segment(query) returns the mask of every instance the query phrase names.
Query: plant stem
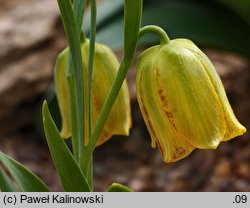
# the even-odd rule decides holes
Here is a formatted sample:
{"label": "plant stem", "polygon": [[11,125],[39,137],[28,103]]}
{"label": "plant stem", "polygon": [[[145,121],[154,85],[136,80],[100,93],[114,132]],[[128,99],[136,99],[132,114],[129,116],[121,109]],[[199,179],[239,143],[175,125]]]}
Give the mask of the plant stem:
{"label": "plant stem", "polygon": [[[78,29],[79,31],[80,42],[83,43],[85,42],[86,38],[84,33],[81,29],[82,27],[84,14],[86,9],[87,1],[88,0],[74,0],[73,7],[74,12]],[[80,136],[78,139],[78,142],[74,142],[77,144],[78,144],[78,152],[82,152],[83,152],[85,148],[84,139],[84,132],[86,131],[84,121],[84,98],[83,99],[83,114],[80,114],[80,115],[76,113],[76,116],[82,116],[83,118],[83,123],[81,124],[83,127],[83,136],[81,137],[81,131],[78,135]],[[74,131],[79,128],[79,125],[77,126],[73,126],[73,122],[77,124],[76,120],[71,123],[72,129],[72,137]],[[79,164],[83,153],[81,153],[81,155],[78,154],[78,162]],[[83,93],[84,91],[84,77],[83,80],[82,84],[83,88]],[[72,79],[72,85],[75,81],[75,79]],[[75,99],[77,99],[77,97],[79,96],[75,95]],[[72,88],[73,88],[73,86],[69,87]],[[74,99],[74,97],[71,98]],[[72,102],[74,102],[73,99]],[[82,69],[84,70],[83,67]],[[80,129],[78,130],[80,131]],[[76,118],[77,120],[77,117]]]}
{"label": "plant stem", "polygon": [[85,43],[86,37],[83,27],[84,29],[83,24],[83,20],[87,5],[87,0],[74,0],[74,12],[76,16],[76,20],[79,27],[79,30],[82,31],[81,36],[81,40],[82,44],[84,41]]}
{"label": "plant stem", "polygon": [[[72,56],[73,70],[72,70],[74,74],[75,79],[76,99],[77,120],[78,138],[79,160],[76,161],[81,161],[82,157],[83,157],[84,147],[84,142],[83,138],[84,132],[84,97],[83,99],[84,92],[83,85],[84,87],[83,70],[82,57],[81,53],[80,40],[80,30],[78,25],[77,24],[70,0],[58,0],[58,4],[60,9],[63,22],[70,50],[71,56]],[[68,69],[71,70],[71,68]]]}
{"label": "plant stem", "polygon": [[130,66],[124,65],[124,61],[122,60],[120,67],[115,80],[107,97],[104,103],[103,107],[91,136],[88,144],[85,150],[83,159],[84,159],[83,163],[85,171],[86,170],[87,170],[89,163],[91,158],[90,158],[94,150],[97,141],[104,125],[113,105],[122,85],[128,70]]}
{"label": "plant stem", "polygon": [[[69,94],[69,105],[70,115],[71,133],[71,137],[73,152],[75,158],[78,162],[79,164],[79,148],[80,150],[79,144],[79,140],[84,138],[78,138],[77,112],[76,109],[77,109],[77,105],[76,86],[76,80],[73,71],[73,66],[72,59],[70,51],[69,52],[68,61],[66,77],[67,78]],[[80,35],[80,41],[81,43],[85,42],[86,38],[82,30],[81,32],[81,27],[83,20],[84,13],[86,8],[86,0],[75,0],[74,3],[73,7],[75,16],[76,16],[76,20],[78,28]]]}
{"label": "plant stem", "polygon": [[67,78],[69,97],[69,103],[70,117],[71,137],[73,152],[73,154],[77,162],[79,162],[79,146],[78,135],[77,128],[78,130],[77,119],[77,115],[76,108],[77,110],[76,101],[76,95],[75,80],[74,75],[70,69],[71,68],[72,68],[72,60],[70,50],[69,52],[68,61],[66,77]]}
{"label": "plant stem", "polygon": [[[79,31],[81,31],[82,26],[83,22],[83,19],[86,8],[87,2],[87,0],[74,0],[73,7],[74,13],[76,17],[76,21],[78,26]],[[83,34],[85,38],[85,34],[83,32]]]}
{"label": "plant stem", "polygon": [[124,56],[122,60],[116,77],[109,93],[104,103],[100,114],[96,123],[96,125],[92,133],[88,144],[85,150],[83,159],[83,169],[87,171],[96,144],[106,121],[114,103],[117,97],[123,83],[128,70],[131,67],[136,49],[141,21],[143,0],[125,0],[124,3]]}
{"label": "plant stem", "polygon": [[91,22],[90,41],[89,52],[88,71],[88,98],[89,98],[88,102],[89,116],[88,114],[89,129],[89,133],[88,137],[90,138],[92,131],[92,95],[91,91],[92,87],[92,73],[94,58],[95,48],[96,30],[96,0],[91,0]]}
{"label": "plant stem", "polygon": [[153,33],[157,35],[158,37],[159,35],[160,40],[160,44],[162,45],[170,43],[170,40],[168,36],[164,30],[160,27],[153,25],[150,25],[146,26],[140,29],[139,38],[139,39],[143,36],[149,33]]}
{"label": "plant stem", "polygon": [[[96,28],[96,0],[91,0],[91,25],[90,40],[89,51],[88,70],[88,83],[87,90],[88,88],[87,96],[87,100],[88,106],[86,110],[87,116],[88,122],[87,120],[88,128],[88,134],[85,134],[86,140],[87,138],[89,142],[92,132],[92,85],[92,74],[94,58],[95,48]],[[86,171],[85,174],[87,177],[90,187],[93,187],[93,162],[91,161],[89,164],[89,166]],[[91,156],[90,160],[92,160],[92,158]],[[83,167],[83,163],[81,166]],[[85,171],[85,169],[82,170]]]}

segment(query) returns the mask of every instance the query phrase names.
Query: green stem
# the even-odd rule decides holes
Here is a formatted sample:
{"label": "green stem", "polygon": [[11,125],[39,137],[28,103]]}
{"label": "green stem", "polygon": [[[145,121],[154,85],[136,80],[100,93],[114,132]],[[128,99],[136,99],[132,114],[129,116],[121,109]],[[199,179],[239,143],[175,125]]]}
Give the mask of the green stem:
{"label": "green stem", "polygon": [[[80,39],[80,43],[84,43],[86,41],[86,37],[84,32],[82,31],[83,19],[87,4],[87,0],[74,0],[73,7],[74,12],[75,16]],[[81,167],[82,156],[83,158],[83,153],[85,149],[85,144],[84,139],[87,132],[85,128],[84,111],[85,102],[89,102],[87,101],[85,101],[84,98],[82,98],[83,102],[83,112],[82,114],[80,113],[77,114],[78,117],[81,117],[82,123],[78,123],[78,124],[79,125],[72,128],[77,128],[78,126],[78,147],[79,157],[78,161],[80,164]],[[76,96],[76,99],[81,99],[77,97],[80,97],[84,95],[84,78],[82,74],[82,86],[83,94]],[[73,131],[75,130],[72,130],[72,134],[73,136]],[[75,80],[72,80],[72,84],[74,81]]]}
{"label": "green stem", "polygon": [[76,97],[76,93],[74,73],[73,75],[72,70],[69,69],[72,68],[72,60],[70,51],[69,50],[68,63],[66,77],[67,78],[69,97],[69,103],[70,117],[71,137],[73,152],[73,154],[77,162],[78,161],[79,163],[79,147],[78,134],[77,129],[78,131],[77,118],[77,113],[76,108],[77,110]]}
{"label": "green stem", "polygon": [[[83,19],[86,8],[87,2],[87,0],[74,0],[73,8],[75,16],[76,16],[76,20],[78,27],[78,28],[80,32],[83,24]],[[86,38],[84,32],[82,34],[83,36],[84,41]]]}
{"label": "green stem", "polygon": [[[67,71],[66,75],[68,84],[69,96],[69,105],[70,115],[71,133],[71,137],[73,152],[75,158],[79,163],[79,140],[83,138],[78,138],[78,134],[77,115],[77,110],[76,112],[77,106],[76,85],[76,80],[73,71],[73,66],[72,59],[70,51],[69,50],[68,62]],[[80,35],[80,42],[82,43],[86,41],[85,34],[81,31],[81,27],[83,20],[83,18],[86,7],[86,0],[75,0],[74,3],[73,7],[75,16],[76,17],[76,21]]]}
{"label": "green stem", "polygon": [[[95,48],[96,28],[96,0],[91,0],[91,25],[90,40],[89,51],[88,70],[88,91],[87,95],[88,103],[87,111],[88,125],[88,134],[85,134],[89,142],[92,132],[92,92],[91,94],[92,88],[92,75],[94,58]],[[90,187],[93,187],[93,166],[92,157],[90,158],[91,162],[90,161],[89,166],[87,169],[83,169],[84,172],[87,177]],[[82,167],[84,166],[82,163]]]}
{"label": "green stem", "polygon": [[76,17],[76,20],[80,34],[80,42],[83,43],[86,41],[86,37],[84,31],[81,29],[83,24],[83,19],[86,9],[87,4],[87,0],[74,0],[73,9],[74,9],[74,13]]}
{"label": "green stem", "polygon": [[92,133],[88,144],[86,147],[84,154],[83,169],[86,170],[88,169],[92,156],[96,144],[106,121],[113,105],[117,97],[123,83],[128,70],[131,67],[136,49],[139,35],[139,31],[141,22],[143,0],[125,0],[124,3],[124,56],[121,63],[116,77],[109,93],[104,103],[100,114],[96,123],[96,125]]}
{"label": "green stem", "polygon": [[126,75],[128,70],[130,66],[124,64],[123,60],[120,65],[120,67],[115,80],[107,97],[104,103],[103,107],[91,136],[88,144],[85,150],[83,159],[84,159],[83,163],[84,167],[84,169],[87,169],[93,152],[98,139],[101,132],[103,128],[109,114],[114,103],[119,92]]}
{"label": "green stem", "polygon": [[89,113],[88,117],[89,127],[89,133],[88,137],[90,138],[92,131],[92,96],[91,92],[92,86],[92,72],[94,59],[95,47],[96,29],[96,0],[91,0],[91,23],[90,42],[89,52],[88,71],[88,96],[89,100],[88,105]]}
{"label": "green stem", "polygon": [[[68,42],[72,59],[73,67],[72,66],[75,79],[76,98],[77,122],[78,131],[77,136],[78,140],[79,158],[80,159],[76,161],[81,161],[82,157],[83,157],[84,147],[84,142],[83,138],[84,134],[84,97],[83,99],[84,92],[83,85],[84,87],[83,70],[82,57],[81,53],[80,40],[80,30],[78,25],[77,24],[70,0],[58,0],[58,4],[60,9],[61,14]],[[68,69],[71,70],[71,68]]]}
{"label": "green stem", "polygon": [[86,176],[87,174],[87,180],[89,185],[92,191],[93,189],[93,157],[91,154],[91,156],[88,169],[87,172]]}
{"label": "green stem", "polygon": [[159,35],[160,40],[160,44],[162,45],[170,43],[170,40],[168,36],[164,30],[160,27],[153,25],[150,25],[146,26],[140,29],[139,38],[139,39],[143,36],[149,33],[153,33],[157,35],[158,37]]}

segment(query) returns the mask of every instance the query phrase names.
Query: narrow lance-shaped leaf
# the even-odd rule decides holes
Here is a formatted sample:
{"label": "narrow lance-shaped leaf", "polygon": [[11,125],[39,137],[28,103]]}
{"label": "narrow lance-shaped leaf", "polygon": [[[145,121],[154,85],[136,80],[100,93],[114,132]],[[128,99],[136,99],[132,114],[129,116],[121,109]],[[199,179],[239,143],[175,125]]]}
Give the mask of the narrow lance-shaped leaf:
{"label": "narrow lance-shaped leaf", "polygon": [[10,179],[7,175],[2,167],[0,165],[0,191],[5,192],[12,192],[16,191],[15,188],[12,183]]}
{"label": "narrow lance-shaped leaf", "polygon": [[49,191],[48,187],[33,173],[29,170],[19,163],[2,152],[0,150],[0,160],[8,170],[15,180],[21,191],[30,192],[45,192]]}
{"label": "narrow lance-shaped leaf", "polygon": [[84,13],[85,13],[86,6],[87,0],[74,0],[74,2],[73,9],[76,17],[76,21],[79,29],[80,30],[82,25]]}
{"label": "narrow lance-shaped leaf", "polygon": [[113,183],[108,189],[107,191],[110,192],[133,192],[131,189],[126,186],[123,185],[118,183]]}
{"label": "narrow lance-shaped leaf", "polygon": [[63,22],[71,54],[75,81],[76,96],[77,94],[76,101],[76,105],[78,114],[77,117],[78,138],[79,152],[79,160],[82,157],[84,149],[84,140],[82,139],[84,136],[84,114],[84,97],[83,99],[84,90],[83,71],[82,58],[80,46],[80,30],[77,24],[76,18],[75,17],[70,0],[58,0],[58,4],[60,9],[61,15]]}
{"label": "narrow lance-shaped leaf", "polygon": [[65,191],[69,192],[73,192],[82,191],[87,192],[91,190],[81,170],[73,156],[62,138],[50,114],[47,103],[48,102],[44,101],[43,106],[43,121],[45,133],[50,152],[60,178]]}
{"label": "narrow lance-shaped leaf", "polygon": [[142,0],[125,0],[124,3],[124,63],[128,65],[128,69],[131,66],[135,52],[137,44],[141,22],[142,10]]}
{"label": "narrow lance-shaped leaf", "polygon": [[[89,52],[88,61],[88,78],[87,89],[88,89],[87,96],[87,104],[88,106],[86,110],[88,119],[87,125],[88,123],[88,131],[87,129],[88,134],[85,134],[88,139],[90,138],[92,131],[92,84],[93,65],[94,63],[95,46],[96,32],[96,15],[97,11],[96,4],[96,0],[91,0],[91,23],[90,42]],[[87,169],[85,174],[87,178],[89,184],[92,189],[93,185],[93,156],[90,160],[91,160]]]}

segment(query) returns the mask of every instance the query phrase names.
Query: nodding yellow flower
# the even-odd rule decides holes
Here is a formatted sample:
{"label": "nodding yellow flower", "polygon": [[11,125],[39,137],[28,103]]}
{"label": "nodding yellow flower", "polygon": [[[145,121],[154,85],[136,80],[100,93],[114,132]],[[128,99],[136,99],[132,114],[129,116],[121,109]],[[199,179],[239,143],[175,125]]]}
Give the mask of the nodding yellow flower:
{"label": "nodding yellow flower", "polygon": [[139,58],[136,77],[136,87],[137,97],[141,111],[151,137],[153,148],[157,145],[165,162],[173,162],[182,159],[191,153],[195,148],[204,149],[215,149],[221,141],[227,141],[246,132],[245,127],[240,124],[235,116],[227,98],[223,85],[215,69],[210,61],[204,53],[193,43],[186,39],[175,39],[166,44],[152,47],[143,52]]}
{"label": "nodding yellow flower", "polygon": [[[94,127],[105,100],[112,85],[119,67],[119,63],[115,55],[110,48],[101,44],[96,44],[95,49],[92,76],[92,126]],[[129,94],[126,81],[125,80],[114,104],[104,127],[101,135],[97,143],[99,145],[105,142],[113,135],[129,135],[129,130],[132,124]],[[61,134],[63,138],[68,138],[71,136],[71,132],[69,108],[69,96],[66,75],[66,71],[68,60],[68,47],[58,56],[56,63],[54,75],[55,81],[55,89],[61,114],[62,118],[62,125]],[[89,40],[86,40],[81,46],[82,57],[84,70],[85,95],[85,100],[87,100],[87,72],[89,48]],[[85,112],[85,123],[88,121],[87,117]],[[85,109],[87,108],[87,104],[85,101]],[[85,144],[87,144],[87,138],[85,138]],[[87,126],[84,130],[88,130]]]}

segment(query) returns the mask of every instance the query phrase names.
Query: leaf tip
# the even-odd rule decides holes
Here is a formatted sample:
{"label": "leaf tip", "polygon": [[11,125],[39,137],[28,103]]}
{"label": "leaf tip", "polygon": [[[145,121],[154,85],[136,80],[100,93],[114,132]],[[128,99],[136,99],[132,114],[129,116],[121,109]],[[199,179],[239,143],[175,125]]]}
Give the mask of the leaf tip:
{"label": "leaf tip", "polygon": [[45,121],[45,117],[47,117],[44,115],[48,113],[48,104],[46,100],[44,100],[43,103],[42,107],[42,111],[43,121]]}
{"label": "leaf tip", "polygon": [[110,192],[133,192],[130,188],[122,184],[116,183],[115,183],[111,184],[111,185],[108,189],[107,191]]}

